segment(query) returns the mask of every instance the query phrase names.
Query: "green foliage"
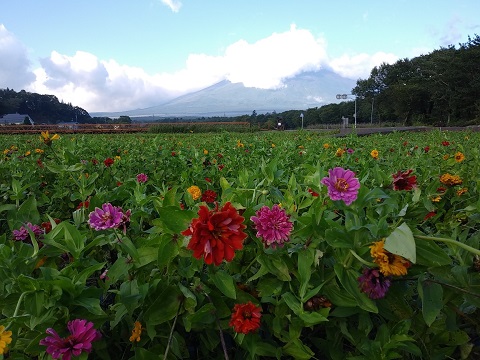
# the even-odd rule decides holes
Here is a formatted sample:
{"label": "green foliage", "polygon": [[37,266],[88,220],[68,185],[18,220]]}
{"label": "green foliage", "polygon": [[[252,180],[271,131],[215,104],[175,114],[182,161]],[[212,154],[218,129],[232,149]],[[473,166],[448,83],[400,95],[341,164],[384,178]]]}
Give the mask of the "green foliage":
{"label": "green foliage", "polygon": [[[49,327],[67,337],[66,323],[75,319],[88,319],[103,336],[94,342],[91,354],[83,353],[79,358],[108,359],[160,359],[215,358],[248,359],[474,359],[479,357],[480,251],[479,149],[480,133],[465,132],[396,133],[366,137],[323,137],[316,132],[290,132],[182,134],[88,135],[64,136],[47,146],[35,136],[0,136],[0,188],[0,324],[13,333],[7,356],[12,359],[47,358],[46,347],[39,344]],[[184,235],[203,207],[212,212],[229,201],[244,219],[246,238],[232,259],[215,266],[193,256],[189,236]],[[260,208],[280,203],[294,227],[283,247],[265,247],[251,219]],[[381,269],[370,247],[383,239],[389,266],[399,257],[406,263],[406,275],[390,275],[390,287],[378,299],[358,285],[364,269]],[[342,201],[332,201],[322,180],[336,166],[353,170],[361,185],[357,198],[349,207]],[[129,223],[121,227],[97,231],[89,226],[89,214],[106,203],[131,211]],[[260,327],[248,334],[237,333],[231,325],[233,306],[251,302],[261,310]],[[417,185],[413,190],[393,190],[394,174],[411,169]],[[187,189],[196,184],[204,195],[208,189],[217,193],[216,203],[193,198]],[[42,225],[45,233],[37,236],[30,227],[23,241],[14,239],[26,224]],[[445,184],[440,180],[443,174],[459,175],[461,184]],[[129,341],[136,321],[142,325],[139,341]],[[149,176],[145,183],[136,180],[140,172]],[[211,219],[203,224],[207,229],[214,228]],[[371,156],[372,149],[379,151],[378,160]]]}

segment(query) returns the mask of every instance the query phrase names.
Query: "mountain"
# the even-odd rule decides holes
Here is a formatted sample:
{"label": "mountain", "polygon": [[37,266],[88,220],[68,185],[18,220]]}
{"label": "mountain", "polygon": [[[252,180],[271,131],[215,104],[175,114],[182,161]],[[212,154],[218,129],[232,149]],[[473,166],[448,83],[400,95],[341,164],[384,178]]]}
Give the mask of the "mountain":
{"label": "mountain", "polygon": [[274,111],[278,113],[289,110],[304,110],[338,102],[336,94],[349,94],[356,84],[355,80],[345,78],[329,70],[302,73],[294,77],[284,80],[284,87],[277,89],[263,89],[246,87],[241,83],[235,83],[225,80],[204,89],[184,95],[159,105],[147,108],[113,113],[92,114],[92,116],[105,116],[116,117],[122,115],[133,117],[138,116],[173,117],[192,116],[236,116],[246,114],[251,114],[254,110],[259,114]]}

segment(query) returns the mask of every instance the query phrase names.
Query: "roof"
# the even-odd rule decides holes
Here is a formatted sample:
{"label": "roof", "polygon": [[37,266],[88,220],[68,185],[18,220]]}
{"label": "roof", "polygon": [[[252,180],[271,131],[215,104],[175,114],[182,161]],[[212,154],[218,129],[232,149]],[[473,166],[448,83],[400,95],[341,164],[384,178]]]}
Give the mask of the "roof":
{"label": "roof", "polygon": [[0,117],[0,124],[5,124],[3,125],[12,124],[23,124],[26,116],[29,119],[31,124],[33,125],[33,120],[29,115],[25,114],[20,114],[17,113],[13,114],[7,114]]}

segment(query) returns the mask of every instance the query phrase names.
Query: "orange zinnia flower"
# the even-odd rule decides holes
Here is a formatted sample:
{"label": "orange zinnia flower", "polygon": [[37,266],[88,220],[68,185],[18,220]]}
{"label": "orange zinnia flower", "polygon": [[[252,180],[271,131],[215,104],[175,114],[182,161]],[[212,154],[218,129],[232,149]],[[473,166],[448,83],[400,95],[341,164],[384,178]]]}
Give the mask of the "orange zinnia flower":
{"label": "orange zinnia flower", "polygon": [[372,150],[370,154],[372,158],[377,159],[378,159],[379,155],[379,154],[378,150],[374,149],[375,150]]}
{"label": "orange zinnia flower", "polygon": [[465,160],[465,157],[463,153],[461,152],[457,152],[455,155],[455,161],[459,163]]}
{"label": "orange zinnia flower", "polygon": [[390,276],[391,275],[396,276],[407,275],[407,270],[410,266],[410,262],[399,255],[393,254],[384,249],[384,238],[370,246],[371,251],[370,252],[374,262],[378,265],[381,273],[386,276]]}

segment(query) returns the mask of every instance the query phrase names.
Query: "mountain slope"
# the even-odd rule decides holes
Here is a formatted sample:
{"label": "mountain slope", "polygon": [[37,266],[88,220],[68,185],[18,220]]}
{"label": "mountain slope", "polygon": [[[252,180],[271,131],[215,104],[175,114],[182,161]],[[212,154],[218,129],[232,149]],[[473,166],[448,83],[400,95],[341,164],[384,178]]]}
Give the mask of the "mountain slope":
{"label": "mountain slope", "polygon": [[[321,106],[339,101],[335,98],[336,94],[350,93],[357,82],[351,79],[344,78],[328,70],[322,70],[315,72],[306,72],[284,81],[284,87],[275,90],[269,89],[247,88],[241,83],[232,83],[225,80],[199,91],[184,95],[160,105],[147,108],[122,112],[121,115],[136,116],[145,116],[149,115],[162,116],[233,116],[245,114],[251,114],[254,109],[257,113],[274,112],[280,112],[288,110],[302,110]],[[108,116],[116,116],[112,114]]]}

